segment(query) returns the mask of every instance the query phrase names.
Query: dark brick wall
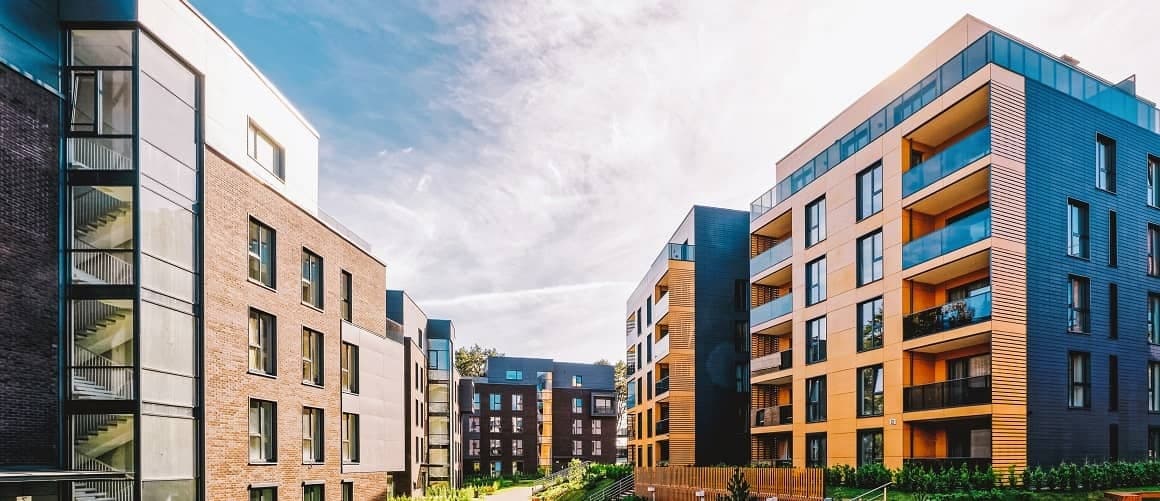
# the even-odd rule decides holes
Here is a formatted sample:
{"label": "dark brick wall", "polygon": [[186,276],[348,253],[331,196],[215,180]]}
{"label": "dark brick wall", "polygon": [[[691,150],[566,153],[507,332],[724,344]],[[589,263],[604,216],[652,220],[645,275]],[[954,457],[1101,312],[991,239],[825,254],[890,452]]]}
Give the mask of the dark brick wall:
{"label": "dark brick wall", "polygon": [[[502,475],[512,475],[513,460],[523,461],[522,474],[534,474],[538,468],[537,421],[536,385],[524,384],[500,384],[476,383],[473,390],[479,393],[481,407],[479,411],[471,414],[480,418],[480,429],[478,433],[468,431],[467,423],[465,418],[462,439],[462,448],[464,455],[464,475],[468,477],[489,474],[492,460],[502,461]],[[512,411],[512,397],[515,393],[523,396],[523,411]],[[490,397],[493,393],[501,395],[501,411],[490,410]],[[468,456],[470,440],[480,440],[480,456]],[[501,418],[501,431],[497,433],[490,432],[490,419],[493,415]],[[513,433],[512,417],[523,417],[523,433]],[[501,454],[496,456],[491,455],[489,446],[492,439],[500,440]],[[522,440],[523,456],[514,456],[512,440]]]}
{"label": "dark brick wall", "polygon": [[[592,416],[592,389],[554,388],[553,393],[553,470],[566,466],[575,456],[583,460],[601,463],[614,463],[616,456],[615,436],[616,432],[616,417],[602,417]],[[573,440],[581,440],[583,445],[583,455],[573,456]],[[572,404],[574,398],[581,398],[583,405],[583,412],[574,414]],[[581,434],[573,434],[573,419],[579,419],[583,422]],[[592,434],[591,421],[601,421],[601,435]],[[601,441],[601,450],[599,455],[592,455],[592,443],[595,439]],[[598,393],[611,393],[601,389]]]}
{"label": "dark brick wall", "polygon": [[[1146,206],[1147,154],[1160,155],[1160,136],[1035,82],[1026,83],[1027,115],[1027,154],[1028,398],[1028,458],[1030,464],[1053,464],[1062,461],[1102,460],[1109,455],[1109,425],[1118,424],[1120,459],[1140,459],[1146,455],[1147,427],[1160,425],[1160,415],[1147,413],[1147,361],[1160,359],[1160,347],[1146,342],[1147,293],[1160,291],[1160,278],[1150,277],[1146,271],[1148,223],[1160,223],[1160,210]],[[1089,204],[1090,232],[1090,261],[1066,256],[1066,204],[1070,197]],[[1091,334],[1067,333],[1067,278],[1070,273],[1090,278]],[[1091,354],[1092,397],[1090,409],[1068,409],[1068,351],[1083,351]],[[1095,189],[1095,148],[1097,132],[1116,140],[1116,194]],[[1118,267],[1108,266],[1108,210],[1117,211],[1118,241]],[[1119,410],[1109,410],[1109,354],[1118,356],[1119,388]],[[1108,283],[1117,283],[1119,331],[1117,340],[1109,337]]]}
{"label": "dark brick wall", "polygon": [[0,338],[0,393],[0,464],[55,464],[58,408],[57,384],[58,264],[57,248],[58,234],[58,98],[29,80],[0,65],[0,324],[5,328]]}

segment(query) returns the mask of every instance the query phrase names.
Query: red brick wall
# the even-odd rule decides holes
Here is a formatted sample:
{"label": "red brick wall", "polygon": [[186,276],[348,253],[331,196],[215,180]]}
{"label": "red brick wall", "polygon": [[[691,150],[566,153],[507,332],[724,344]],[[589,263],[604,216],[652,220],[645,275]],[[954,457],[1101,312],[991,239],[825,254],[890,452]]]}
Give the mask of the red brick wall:
{"label": "red brick wall", "polygon": [[[278,483],[280,499],[300,499],[303,481],[326,481],[326,499],[340,500],[342,480],[354,480],[357,500],[374,500],[388,497],[388,473],[341,474],[340,431],[340,353],[339,269],[354,274],[354,323],[375,333],[385,333],[385,267],[270,188],[207,147],[204,166],[205,186],[205,353],[206,473],[207,499],[247,499],[247,487],[254,483]],[[248,310],[251,306],[277,316],[277,378],[248,374]],[[248,402],[251,397],[277,402],[277,465],[250,465],[248,453]],[[276,231],[276,291],[248,281],[247,265],[248,222],[251,215]],[[302,465],[300,420],[302,406],[323,408],[325,460],[321,465]],[[300,287],[301,251],[304,245],[324,259],[324,312],[302,304]],[[324,388],[301,384],[301,331],[305,326],[324,334]]]}

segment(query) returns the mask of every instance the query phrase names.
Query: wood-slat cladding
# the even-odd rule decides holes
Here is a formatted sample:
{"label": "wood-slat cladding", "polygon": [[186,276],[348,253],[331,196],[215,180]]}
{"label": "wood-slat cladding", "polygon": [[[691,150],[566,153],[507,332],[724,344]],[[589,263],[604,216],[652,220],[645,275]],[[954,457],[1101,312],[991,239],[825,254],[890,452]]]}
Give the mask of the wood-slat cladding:
{"label": "wood-slat cladding", "polygon": [[1025,169],[1026,129],[1025,100],[1021,82],[1005,82],[1019,77],[1004,75],[992,81],[991,104],[992,136],[991,196],[993,245],[991,253],[993,312],[992,351],[992,465],[996,471],[1006,471],[1010,465],[1020,470],[1027,464],[1027,307],[1026,238],[1027,218]]}
{"label": "wood-slat cladding", "polygon": [[752,234],[750,240],[750,258],[755,257],[761,254],[776,245],[780,241],[777,239],[757,234]]}
{"label": "wood-slat cladding", "polygon": [[[733,468],[723,467],[667,467],[663,468],[635,468],[635,491],[641,496],[647,496],[649,487],[655,488],[655,499],[662,501],[683,500],[696,501],[696,491],[704,491],[705,499],[715,499],[718,494],[726,494],[729,480],[733,473]],[[776,497],[780,499],[799,500],[820,500],[824,498],[824,470],[819,468],[740,468],[751,490],[751,497],[762,498]]]}

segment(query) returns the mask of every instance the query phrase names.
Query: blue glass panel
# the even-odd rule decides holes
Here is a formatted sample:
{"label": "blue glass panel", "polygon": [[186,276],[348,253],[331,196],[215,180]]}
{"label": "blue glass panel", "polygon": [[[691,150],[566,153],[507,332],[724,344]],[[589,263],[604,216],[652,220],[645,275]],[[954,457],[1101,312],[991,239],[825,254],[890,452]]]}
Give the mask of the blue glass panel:
{"label": "blue glass panel", "polygon": [[940,76],[941,84],[943,89],[948,89],[958,84],[963,78],[962,62],[963,58],[961,53],[954,57],[940,68]]}
{"label": "blue glass panel", "polygon": [[882,135],[886,130],[886,120],[885,118],[886,114],[885,109],[881,110],[870,119],[870,141],[872,142]]}
{"label": "blue glass panel", "polygon": [[987,63],[987,41],[988,37],[982,37],[964,51],[964,75],[969,75],[981,68]]}

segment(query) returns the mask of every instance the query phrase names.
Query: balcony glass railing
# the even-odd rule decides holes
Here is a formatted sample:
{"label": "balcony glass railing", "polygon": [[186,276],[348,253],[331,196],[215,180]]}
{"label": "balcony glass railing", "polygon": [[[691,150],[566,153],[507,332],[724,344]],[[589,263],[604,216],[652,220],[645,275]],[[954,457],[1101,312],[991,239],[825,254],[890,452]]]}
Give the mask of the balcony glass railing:
{"label": "balcony glass railing", "polygon": [[904,388],[904,411],[910,412],[991,403],[991,375],[986,375],[946,381]]}
{"label": "balcony glass railing", "polygon": [[759,306],[751,310],[751,325],[757,325],[782,316],[792,312],[792,293],[791,293]]}
{"label": "balcony glass railing", "polygon": [[751,276],[755,276],[769,268],[786,260],[792,255],[792,240],[787,238],[760,254],[752,258],[750,264],[750,270]]}
{"label": "balcony glass railing", "polygon": [[991,292],[986,292],[905,316],[903,320],[903,339],[908,340],[946,331],[991,319],[992,307]]}
{"label": "balcony glass railing", "polygon": [[661,252],[655,260],[650,270],[659,268],[662,262],[670,260],[683,261],[695,261],[695,245],[675,243],[669,243],[664,246]]}
{"label": "balcony glass railing", "polygon": [[793,412],[792,405],[782,405],[778,406],[768,407],[755,410],[753,414],[753,426],[772,426],[777,425],[792,424],[792,414]]}
{"label": "balcony glass railing", "polygon": [[971,134],[958,142],[903,173],[902,180],[904,197],[910,195],[974,162],[990,153],[990,127],[988,126]]}
{"label": "balcony glass railing", "polygon": [[665,419],[661,419],[656,422],[655,429],[655,435],[663,435],[669,433],[669,422],[667,418]]}
{"label": "balcony glass railing", "polygon": [[750,366],[751,373],[759,373],[773,371],[778,371],[792,367],[792,350],[787,350],[751,359]]}
{"label": "balcony glass railing", "polygon": [[669,377],[665,376],[656,380],[655,385],[655,393],[658,397],[665,393],[669,392]]}
{"label": "balcony glass railing", "polygon": [[987,208],[950,224],[941,229],[937,230],[905,244],[902,250],[903,269],[909,268],[987,238],[991,236],[991,210]]}

